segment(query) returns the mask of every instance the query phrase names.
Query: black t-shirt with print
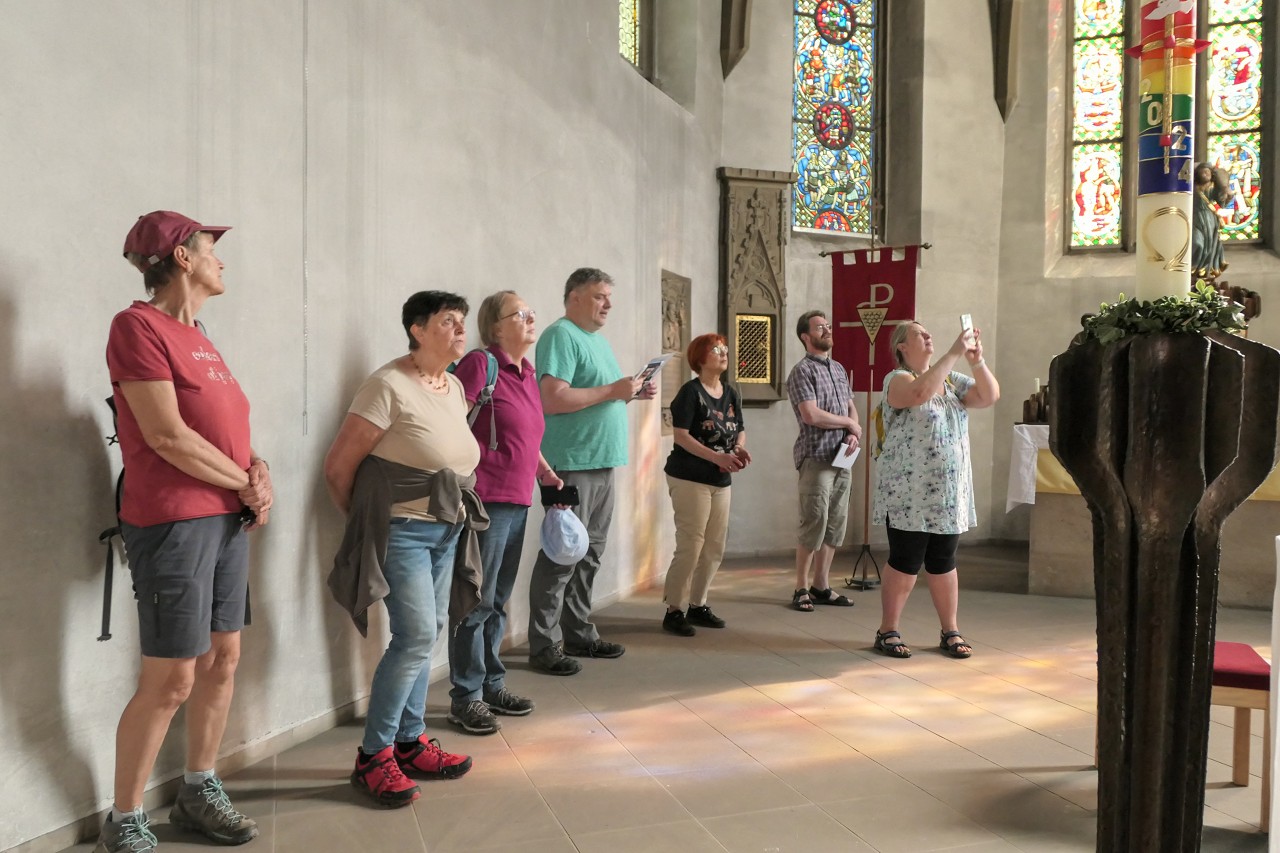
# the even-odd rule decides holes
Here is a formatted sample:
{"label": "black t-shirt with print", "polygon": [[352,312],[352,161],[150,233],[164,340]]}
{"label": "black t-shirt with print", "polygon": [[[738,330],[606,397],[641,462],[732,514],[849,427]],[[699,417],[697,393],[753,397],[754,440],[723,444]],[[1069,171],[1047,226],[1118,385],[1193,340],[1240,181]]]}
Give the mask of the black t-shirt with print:
{"label": "black t-shirt with print", "polygon": [[[671,405],[673,428],[688,430],[693,438],[703,445],[719,452],[731,452],[736,444],[739,432],[744,428],[741,413],[741,400],[735,388],[725,383],[720,399],[713,398],[695,377],[680,388]],[[731,485],[731,476],[713,463],[698,457],[675,445],[667,461],[664,473],[676,478],[721,487]]]}

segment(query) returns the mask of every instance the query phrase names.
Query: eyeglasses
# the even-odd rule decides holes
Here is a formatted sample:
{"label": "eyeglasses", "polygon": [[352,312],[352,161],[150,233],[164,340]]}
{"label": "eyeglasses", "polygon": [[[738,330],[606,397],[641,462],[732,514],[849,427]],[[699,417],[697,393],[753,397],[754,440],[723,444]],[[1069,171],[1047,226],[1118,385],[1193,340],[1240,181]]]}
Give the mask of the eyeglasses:
{"label": "eyeglasses", "polygon": [[828,331],[832,331],[833,326],[829,324],[816,324],[813,329],[818,332]]}
{"label": "eyeglasses", "polygon": [[514,317],[518,317],[520,322],[525,323],[533,322],[536,318],[536,312],[531,309],[523,309],[504,316],[499,318],[500,321]]}
{"label": "eyeglasses", "polygon": [[728,355],[728,350],[727,346],[723,345],[716,345],[711,348],[710,351],[712,354],[719,355]]}

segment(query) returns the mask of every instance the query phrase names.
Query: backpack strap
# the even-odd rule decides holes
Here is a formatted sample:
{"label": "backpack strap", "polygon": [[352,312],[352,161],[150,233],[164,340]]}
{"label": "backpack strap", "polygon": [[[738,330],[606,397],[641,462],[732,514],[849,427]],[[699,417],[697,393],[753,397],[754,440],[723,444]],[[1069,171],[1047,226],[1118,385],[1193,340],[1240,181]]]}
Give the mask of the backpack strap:
{"label": "backpack strap", "polygon": [[487,363],[486,385],[481,391],[471,417],[471,423],[474,423],[475,417],[481,406],[488,405],[490,416],[490,433],[489,450],[497,450],[496,414],[496,408],[493,404],[493,395],[498,377],[498,363],[496,357],[486,349]]}
{"label": "backpack strap", "polygon": [[[121,507],[124,477],[124,472],[122,469],[116,480],[115,497],[116,525],[101,532],[98,540],[106,545],[101,631],[97,638],[100,642],[110,640],[112,636],[110,632],[111,606],[112,601],[115,549],[112,540],[119,536],[123,542],[119,516]],[[118,416],[113,397],[107,397],[106,402],[112,411],[114,426]],[[108,444],[118,444],[118,424],[116,434],[106,437]]]}
{"label": "backpack strap", "polygon": [[[483,352],[487,358],[486,373],[486,383],[478,395],[475,403],[467,417],[468,426],[473,426],[479,415],[482,407],[489,405],[490,415],[490,433],[489,450],[496,450],[497,446],[496,421],[492,400],[498,377],[498,363],[496,357],[487,349],[478,348],[472,352]],[[451,373],[456,372],[457,362],[448,366],[447,371]]]}

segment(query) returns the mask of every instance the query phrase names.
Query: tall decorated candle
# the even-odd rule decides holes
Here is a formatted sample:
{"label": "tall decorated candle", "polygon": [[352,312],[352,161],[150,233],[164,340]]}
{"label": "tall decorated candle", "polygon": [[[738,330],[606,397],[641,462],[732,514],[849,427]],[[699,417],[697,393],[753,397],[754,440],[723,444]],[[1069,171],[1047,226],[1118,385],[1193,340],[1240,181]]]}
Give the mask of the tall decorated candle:
{"label": "tall decorated candle", "polygon": [[1140,59],[1140,100],[1137,116],[1139,128],[1136,215],[1137,276],[1135,296],[1150,301],[1165,295],[1184,295],[1190,290],[1191,272],[1194,89],[1195,81],[1195,55],[1208,43],[1196,39],[1196,0],[1149,0],[1141,5],[1141,42],[1126,52]]}

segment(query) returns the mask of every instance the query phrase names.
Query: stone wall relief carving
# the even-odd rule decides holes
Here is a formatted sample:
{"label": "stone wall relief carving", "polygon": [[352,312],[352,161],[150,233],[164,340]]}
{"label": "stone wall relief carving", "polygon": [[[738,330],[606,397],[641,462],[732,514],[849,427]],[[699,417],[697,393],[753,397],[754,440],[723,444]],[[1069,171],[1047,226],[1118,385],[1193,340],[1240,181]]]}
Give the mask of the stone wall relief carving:
{"label": "stone wall relief carving", "polygon": [[677,391],[689,377],[689,368],[685,354],[691,339],[690,321],[691,311],[691,279],[663,270],[662,275],[661,321],[662,353],[676,353],[664,366],[661,375],[662,433],[666,437],[672,434],[671,404]]}
{"label": "stone wall relief carving", "polygon": [[785,321],[785,253],[787,213],[794,173],[743,169],[722,168],[717,171],[722,183],[721,271],[721,319],[730,351],[730,370],[727,378],[739,386],[745,405],[766,405],[783,399],[782,334]]}

